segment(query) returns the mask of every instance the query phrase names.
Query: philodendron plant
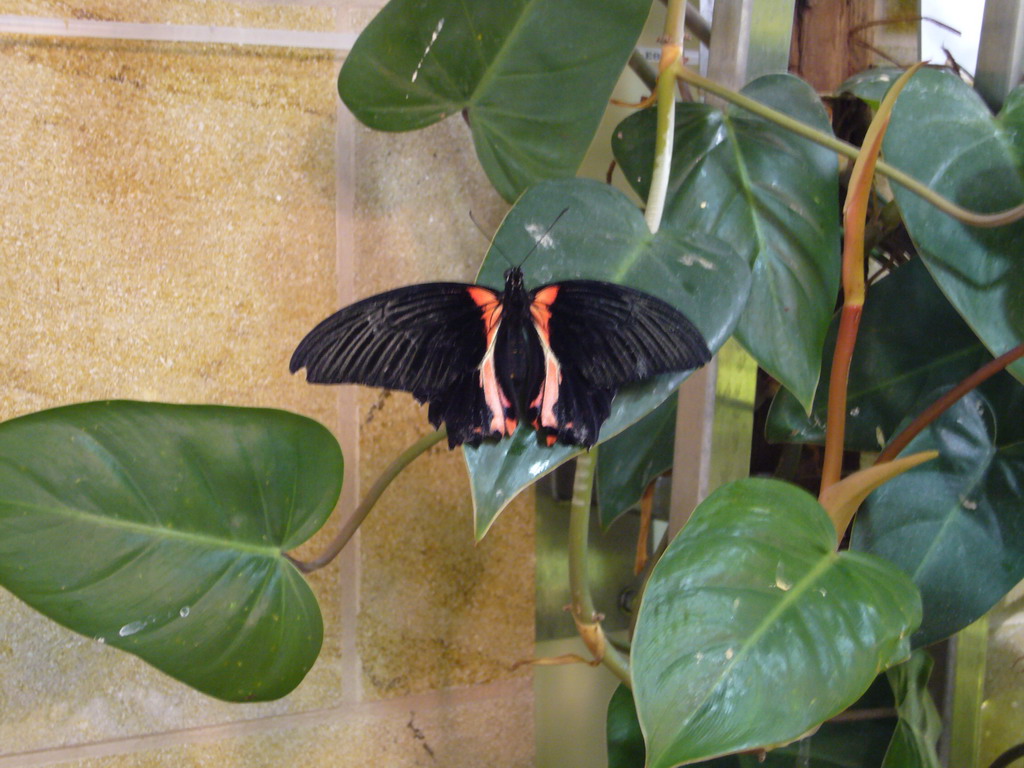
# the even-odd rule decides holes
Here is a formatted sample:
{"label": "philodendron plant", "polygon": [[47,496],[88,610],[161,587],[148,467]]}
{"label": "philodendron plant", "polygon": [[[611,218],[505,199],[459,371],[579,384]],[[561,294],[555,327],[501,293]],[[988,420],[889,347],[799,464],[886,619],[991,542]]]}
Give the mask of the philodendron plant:
{"label": "philodendron plant", "polygon": [[[654,294],[687,313],[715,352],[733,336],[780,386],[766,427],[770,440],[825,445],[818,498],[784,479],[742,479],[712,491],[649,573],[628,650],[607,643],[586,581],[587,523],[596,476],[602,524],[610,526],[671,463],[672,396],[685,374],[666,374],[620,391],[593,450],[540,442],[529,430],[464,450],[480,539],[514,496],[570,458],[578,464],[570,524],[572,615],[588,648],[623,681],[608,707],[609,765],[660,768],[710,761],[719,766],[792,765],[793,755],[865,766],[935,766],[936,717],[925,687],[930,661],[919,649],[972,623],[1024,577],[1024,360],[1024,260],[1015,247],[1024,237],[1014,206],[1024,200],[1024,91],[1015,91],[995,117],[957,75],[936,69],[866,72],[846,88],[870,103],[876,115],[860,149],[834,137],[823,105],[809,84],[785,74],[761,77],[734,93],[681,66],[682,2],[670,1],[653,104],[621,122],[611,143],[618,166],[644,206],[604,182],[573,177],[650,11],[650,0],[513,0],[501,3],[392,0],[360,36],[340,72],[340,97],[359,120],[379,130],[411,130],[462,113],[487,176],[512,206],[481,265],[478,283],[500,288],[507,254],[526,253],[563,209],[557,230],[531,258],[525,280],[533,286],[573,276],[622,283]],[[272,410],[114,401],[74,405],[22,416],[0,425],[0,584],[56,622],[132,653],[205,694],[236,702],[283,697],[301,681],[319,652],[323,629],[319,609],[302,575],[331,561],[402,467],[444,436],[430,433],[395,460],[326,553],[308,562],[288,554],[323,525],[340,493],[343,465],[338,443],[325,428],[303,417]],[[852,706],[875,707],[881,702],[897,715],[887,722],[836,717]],[[716,94],[726,107],[676,100],[678,81]],[[843,451],[880,452],[872,465],[843,478]],[[887,236],[904,225],[912,243],[895,259]],[[854,163],[841,213],[838,157]]]}

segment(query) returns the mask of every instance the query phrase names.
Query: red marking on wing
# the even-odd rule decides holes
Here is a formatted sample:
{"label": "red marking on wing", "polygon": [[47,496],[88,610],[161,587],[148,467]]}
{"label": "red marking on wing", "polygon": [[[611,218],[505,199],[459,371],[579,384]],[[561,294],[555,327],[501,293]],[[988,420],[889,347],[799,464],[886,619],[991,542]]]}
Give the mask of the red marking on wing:
{"label": "red marking on wing", "polygon": [[491,413],[490,429],[492,434],[508,435],[515,431],[517,424],[516,420],[506,416],[506,412],[511,407],[511,403],[498,382],[494,357],[495,336],[501,321],[503,307],[496,294],[490,290],[476,285],[468,289],[470,297],[481,309],[486,335],[486,352],[479,366],[480,384],[483,390],[485,401]]}
{"label": "red marking on wing", "polygon": [[533,425],[538,429],[544,427],[557,428],[558,422],[553,410],[558,400],[561,377],[560,365],[550,346],[550,321],[552,313],[551,306],[559,293],[559,286],[556,284],[545,287],[536,293],[530,307],[532,319],[541,341],[544,357],[544,378],[537,396],[529,407],[538,410],[538,416]]}
{"label": "red marking on wing", "polygon": [[502,305],[496,294],[489,289],[478,286],[472,286],[467,290],[471,298],[481,309],[483,321],[485,325],[486,339],[487,346],[490,346],[493,336],[496,331],[502,315]]}
{"label": "red marking on wing", "polygon": [[551,306],[555,300],[559,291],[558,284],[547,286],[536,293],[530,307],[531,314],[535,324],[545,343],[550,344],[550,331],[549,326],[551,315]]}

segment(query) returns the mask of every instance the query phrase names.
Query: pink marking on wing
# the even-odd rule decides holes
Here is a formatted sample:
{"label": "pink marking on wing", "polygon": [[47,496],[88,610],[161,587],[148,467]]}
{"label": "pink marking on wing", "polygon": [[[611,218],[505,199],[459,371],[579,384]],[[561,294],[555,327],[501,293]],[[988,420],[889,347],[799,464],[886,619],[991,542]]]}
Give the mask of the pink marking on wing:
{"label": "pink marking on wing", "polygon": [[561,378],[560,368],[557,359],[552,355],[546,353],[545,368],[545,378],[542,389],[540,420],[541,425],[547,427],[558,427],[558,422],[554,412],[554,407],[558,401]]}
{"label": "pink marking on wing", "polygon": [[480,368],[480,382],[484,392],[485,401],[491,413],[490,428],[492,433],[505,434],[504,403],[505,398],[497,379],[493,358],[486,358]]}

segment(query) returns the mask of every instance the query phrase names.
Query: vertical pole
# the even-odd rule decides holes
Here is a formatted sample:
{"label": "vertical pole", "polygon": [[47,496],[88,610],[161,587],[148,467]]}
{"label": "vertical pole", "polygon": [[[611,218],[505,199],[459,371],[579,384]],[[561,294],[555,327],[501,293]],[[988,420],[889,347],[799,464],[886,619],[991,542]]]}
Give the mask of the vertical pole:
{"label": "vertical pole", "polygon": [[[757,365],[735,340],[729,340],[710,364],[687,379],[680,388],[670,506],[669,535],[673,536],[682,528],[693,509],[708,493],[720,484],[746,476],[749,470]],[[709,78],[737,89],[750,80],[763,74],[788,71],[794,0],[714,0],[707,70]]]}
{"label": "vertical pole", "polygon": [[975,88],[994,111],[999,111],[1009,92],[1021,81],[1024,64],[1024,0],[989,0],[985,6],[975,80]]}

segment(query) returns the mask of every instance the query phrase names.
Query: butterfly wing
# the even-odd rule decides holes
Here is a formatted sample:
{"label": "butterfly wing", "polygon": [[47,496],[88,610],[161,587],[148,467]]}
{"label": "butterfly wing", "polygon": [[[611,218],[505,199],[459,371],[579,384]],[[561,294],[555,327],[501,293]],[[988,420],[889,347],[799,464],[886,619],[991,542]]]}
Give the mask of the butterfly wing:
{"label": "butterfly wing", "polygon": [[663,300],[636,289],[606,282],[578,280],[546,285],[532,291],[530,311],[541,349],[542,369],[533,374],[528,391],[528,419],[553,442],[554,438],[566,443],[590,446],[596,442],[601,426],[610,413],[611,401],[619,387],[666,372],[688,370],[704,365],[712,356],[702,335],[687,317]]}
{"label": "butterfly wing", "polygon": [[309,383],[355,383],[411,392],[420,402],[429,402],[428,418],[435,427],[446,421],[450,447],[504,434],[505,422],[504,404],[508,401],[495,378],[489,391],[482,385],[481,368],[501,320],[502,306],[498,293],[481,286],[452,283],[432,283],[403,287],[364,299],[335,313],[316,326],[299,344],[289,362],[292,373],[305,367]]}

